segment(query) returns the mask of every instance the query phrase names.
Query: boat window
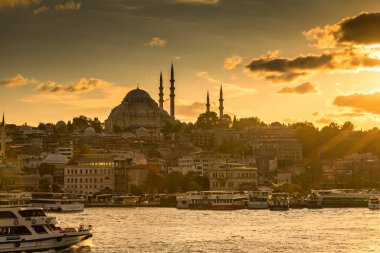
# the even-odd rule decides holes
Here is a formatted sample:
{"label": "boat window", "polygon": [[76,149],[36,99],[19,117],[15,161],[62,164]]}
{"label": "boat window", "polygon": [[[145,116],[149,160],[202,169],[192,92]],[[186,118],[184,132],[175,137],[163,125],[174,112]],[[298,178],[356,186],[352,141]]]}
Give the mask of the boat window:
{"label": "boat window", "polygon": [[0,214],[0,219],[17,219],[16,215],[13,212],[9,211],[1,211]]}
{"label": "boat window", "polygon": [[31,235],[31,232],[24,226],[15,226],[11,227],[0,227],[0,236],[6,236],[23,235]]}
{"label": "boat window", "polygon": [[46,216],[44,212],[42,210],[36,209],[34,210],[22,210],[18,211],[21,216],[24,217],[33,217]]}
{"label": "boat window", "polygon": [[36,233],[41,234],[46,234],[47,232],[45,229],[42,225],[34,225],[36,226],[32,226]]}

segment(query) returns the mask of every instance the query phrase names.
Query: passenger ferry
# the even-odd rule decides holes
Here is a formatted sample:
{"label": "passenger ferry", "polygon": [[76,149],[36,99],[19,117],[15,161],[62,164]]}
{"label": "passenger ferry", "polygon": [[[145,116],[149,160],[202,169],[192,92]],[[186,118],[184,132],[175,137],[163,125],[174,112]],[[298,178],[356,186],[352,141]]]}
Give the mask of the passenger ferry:
{"label": "passenger ferry", "polygon": [[43,208],[43,210],[48,211],[71,212],[70,211],[84,211],[84,197],[78,197],[74,194],[62,193],[42,193],[36,192],[38,193],[32,193],[31,205],[37,207]]}
{"label": "passenger ferry", "polygon": [[46,216],[46,215],[41,208],[29,207],[5,207],[0,209],[0,252],[32,252],[54,250],[59,250],[67,248],[93,236],[91,226],[80,225],[78,229],[72,228],[61,228],[57,226],[58,222],[57,218]]}
{"label": "passenger ferry", "polygon": [[269,195],[268,204],[269,211],[270,210],[289,210],[289,203],[290,205],[289,195],[286,193],[273,193]]}
{"label": "passenger ferry", "polygon": [[318,190],[312,191],[321,198],[323,208],[324,207],[368,207],[368,199],[374,195],[368,191],[359,191],[351,189],[333,189],[331,190]]}
{"label": "passenger ferry", "polygon": [[2,192],[1,194],[0,192],[0,207],[19,206],[26,205],[30,203],[31,199],[31,195],[28,193],[16,192],[6,193]]}
{"label": "passenger ferry", "polygon": [[368,203],[368,205],[369,209],[374,210],[379,210],[380,208],[380,201],[379,197],[370,197]]}
{"label": "passenger ferry", "polygon": [[323,207],[322,202],[322,197],[314,191],[310,193],[306,199],[306,207],[310,209],[319,209]]}
{"label": "passenger ferry", "polygon": [[211,210],[231,210],[242,209],[246,208],[248,196],[247,194],[243,194],[236,192],[214,191],[203,191],[199,192],[190,192],[181,197],[177,197],[177,209],[196,209],[200,210],[204,209]]}
{"label": "passenger ferry", "polygon": [[270,192],[268,191],[251,191],[250,193],[249,191],[249,196],[247,206],[248,209],[267,209],[268,207],[268,200]]}

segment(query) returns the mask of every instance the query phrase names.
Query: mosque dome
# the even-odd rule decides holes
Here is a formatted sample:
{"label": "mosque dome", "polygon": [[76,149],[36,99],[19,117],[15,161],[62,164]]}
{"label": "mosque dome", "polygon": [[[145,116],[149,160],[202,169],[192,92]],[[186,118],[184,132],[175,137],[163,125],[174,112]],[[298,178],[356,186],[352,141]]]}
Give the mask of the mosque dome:
{"label": "mosque dome", "polygon": [[150,100],[152,99],[148,93],[146,91],[139,88],[137,88],[128,92],[124,99],[124,101],[131,102],[137,102],[143,100]]}
{"label": "mosque dome", "polygon": [[58,154],[49,154],[45,159],[43,162],[43,163],[54,164],[67,164],[68,160],[64,155]]}
{"label": "mosque dome", "polygon": [[92,136],[96,135],[96,132],[94,128],[92,127],[87,127],[84,131],[84,136]]}

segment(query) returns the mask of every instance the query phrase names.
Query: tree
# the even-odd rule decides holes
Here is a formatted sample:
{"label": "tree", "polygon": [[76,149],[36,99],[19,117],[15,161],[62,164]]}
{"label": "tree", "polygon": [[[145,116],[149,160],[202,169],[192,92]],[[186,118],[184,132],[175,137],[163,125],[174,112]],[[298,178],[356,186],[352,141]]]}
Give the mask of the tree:
{"label": "tree", "polygon": [[78,129],[80,131],[85,131],[83,130],[89,126],[89,122],[92,120],[88,118],[85,116],[81,115],[78,117],[74,117],[73,119],[73,123],[74,129]]}
{"label": "tree", "polygon": [[97,133],[101,133],[103,131],[103,127],[102,124],[96,116],[94,119],[95,120],[88,119],[88,124],[92,127],[94,128]]}
{"label": "tree", "polygon": [[217,114],[214,112],[208,112],[200,114],[195,124],[198,128],[205,129],[212,129],[216,127],[218,125],[219,121]]}
{"label": "tree", "polygon": [[148,170],[147,176],[145,181],[144,184],[147,193],[155,194],[153,193],[160,193],[164,191],[165,185],[165,177],[160,173],[158,169],[154,167],[150,167]]}
{"label": "tree", "polygon": [[238,120],[236,120],[236,117],[234,117],[233,128],[238,129],[246,129],[263,126],[265,126],[267,125],[263,122],[257,117],[242,118]]}

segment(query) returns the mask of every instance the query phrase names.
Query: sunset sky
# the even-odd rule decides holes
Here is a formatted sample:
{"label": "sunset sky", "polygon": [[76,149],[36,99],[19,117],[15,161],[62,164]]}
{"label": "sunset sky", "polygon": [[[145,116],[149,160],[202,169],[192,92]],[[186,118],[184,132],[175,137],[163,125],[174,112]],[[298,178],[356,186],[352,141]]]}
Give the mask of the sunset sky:
{"label": "sunset sky", "polygon": [[174,63],[176,84],[176,117],[184,121],[194,121],[205,109],[206,92],[210,91],[212,109],[216,110],[220,84],[223,83],[226,113],[240,117],[256,116],[268,123],[275,121],[290,123],[298,121],[309,121],[320,127],[334,121],[340,123],[351,120],[359,130],[380,126],[380,1],[372,0],[146,0],[0,0],[0,111],[5,111],[8,123],[36,125],[40,122],[55,122],[81,115],[96,117],[103,121],[107,118],[112,108],[118,105],[129,90],[139,87],[148,91],[154,100],[158,100],[159,73],[163,72],[166,100],[169,94],[170,64]]}

